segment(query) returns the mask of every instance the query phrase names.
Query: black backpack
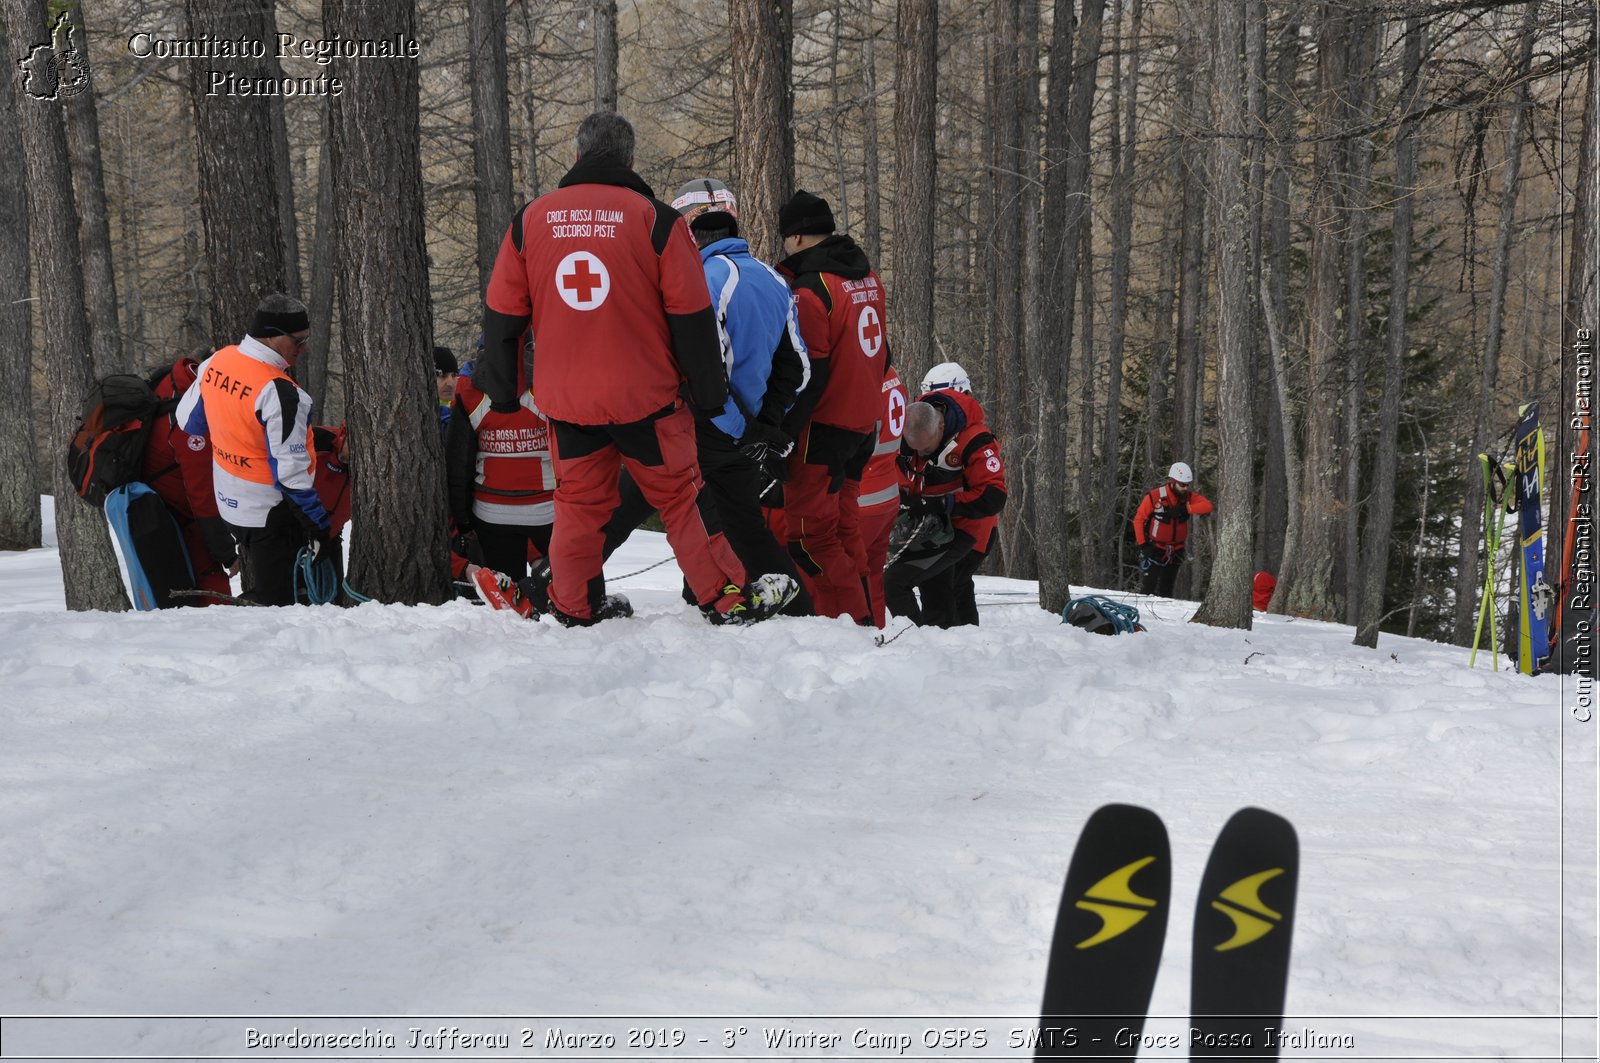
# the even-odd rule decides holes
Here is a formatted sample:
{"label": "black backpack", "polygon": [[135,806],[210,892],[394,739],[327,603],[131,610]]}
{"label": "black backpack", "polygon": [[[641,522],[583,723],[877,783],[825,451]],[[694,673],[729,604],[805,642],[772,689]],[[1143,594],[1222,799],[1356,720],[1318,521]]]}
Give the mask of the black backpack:
{"label": "black backpack", "polygon": [[77,494],[97,507],[103,508],[107,492],[141,479],[143,457],[149,436],[159,419],[170,414],[178,406],[178,399],[160,400],[147,380],[135,374],[114,374],[97,381],[83,401],[82,418],[67,449],[67,468]]}

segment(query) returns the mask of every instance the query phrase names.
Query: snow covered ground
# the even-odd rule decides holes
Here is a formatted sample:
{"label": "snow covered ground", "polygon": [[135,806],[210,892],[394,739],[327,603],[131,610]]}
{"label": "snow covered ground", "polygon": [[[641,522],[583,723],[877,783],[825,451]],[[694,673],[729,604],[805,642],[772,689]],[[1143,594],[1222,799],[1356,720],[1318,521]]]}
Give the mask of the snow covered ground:
{"label": "snow covered ground", "polygon": [[[1009,1036],[1036,1014],[1061,882],[1080,825],[1099,804],[1121,800],[1157,810],[1173,835],[1174,907],[1148,1034],[1181,1036],[1187,1024],[1191,912],[1208,846],[1234,809],[1259,804],[1295,822],[1303,853],[1288,1024],[1355,1047],[1284,1049],[1288,1058],[1595,1059],[1596,724],[1574,721],[1575,682],[1469,668],[1463,649],[1385,635],[1377,652],[1352,647],[1348,628],[1258,614],[1250,633],[1188,625],[1192,603],[1140,600],[1148,633],[1108,639],[1065,627],[1032,604],[1031,585],[981,578],[981,629],[911,631],[880,648],[869,631],[820,618],[714,630],[678,600],[673,564],[618,579],[668,555],[661,536],[640,533],[607,569],[639,615],[582,631],[471,606],[190,610],[118,615],[66,613],[54,548],[0,557],[0,1009],[4,1058],[470,1058],[976,1058],[1024,1056]],[[841,1035],[834,1048],[768,1050],[761,1031],[781,1027]],[[985,1047],[927,1050],[923,1030],[983,1028]],[[617,1034],[612,1051],[547,1048],[551,1031]],[[344,1051],[301,1048],[294,1031],[352,1037]],[[463,1037],[504,1035],[510,1048],[461,1047]]]}

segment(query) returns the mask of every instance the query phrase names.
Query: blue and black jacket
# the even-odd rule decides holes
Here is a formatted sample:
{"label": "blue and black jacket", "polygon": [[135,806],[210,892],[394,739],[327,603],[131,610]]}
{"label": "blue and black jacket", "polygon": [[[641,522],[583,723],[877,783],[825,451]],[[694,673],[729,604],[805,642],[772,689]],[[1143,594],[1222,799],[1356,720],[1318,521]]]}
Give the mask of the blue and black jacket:
{"label": "blue and black jacket", "polygon": [[753,417],[776,427],[810,377],[810,367],[804,343],[800,336],[793,295],[785,281],[772,268],[750,255],[746,240],[731,236],[708,245],[700,250],[713,307],[722,337],[724,360],[728,368],[730,394],[721,412],[710,422],[735,441],[743,437]]}

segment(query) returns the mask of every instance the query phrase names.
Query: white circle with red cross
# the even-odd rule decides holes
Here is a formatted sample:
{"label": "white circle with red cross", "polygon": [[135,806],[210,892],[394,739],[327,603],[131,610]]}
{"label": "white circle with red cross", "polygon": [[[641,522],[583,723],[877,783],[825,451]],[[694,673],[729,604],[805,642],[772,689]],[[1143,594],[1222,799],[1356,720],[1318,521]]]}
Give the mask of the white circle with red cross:
{"label": "white circle with red cross", "polygon": [[903,433],[907,408],[906,398],[900,390],[896,389],[889,392],[888,401],[888,424],[892,438],[900,438]]}
{"label": "white circle with red cross", "polygon": [[598,257],[587,251],[575,251],[563,258],[556,269],[555,282],[559,297],[572,309],[580,311],[594,310],[603,304],[609,292],[610,282],[609,274],[604,264]]}
{"label": "white circle with red cross", "polygon": [[883,330],[879,316],[874,306],[870,304],[863,306],[857,325],[858,340],[865,355],[869,358],[876,357],[883,345]]}

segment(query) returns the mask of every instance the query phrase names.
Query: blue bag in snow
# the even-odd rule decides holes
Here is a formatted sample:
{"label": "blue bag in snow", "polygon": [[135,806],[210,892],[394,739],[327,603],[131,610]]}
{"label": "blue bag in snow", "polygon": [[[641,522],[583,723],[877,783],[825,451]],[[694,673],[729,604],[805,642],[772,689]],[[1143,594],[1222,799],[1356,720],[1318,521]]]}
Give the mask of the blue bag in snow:
{"label": "blue bag in snow", "polygon": [[1110,635],[1144,630],[1139,621],[1139,611],[1134,607],[1096,594],[1071,599],[1062,610],[1062,621],[1095,633]]}
{"label": "blue bag in snow", "polygon": [[171,597],[172,590],[195,589],[195,576],[181,530],[161,497],[145,483],[134,482],[107,492],[104,508],[127,565],[131,594],[135,608],[142,611],[176,607],[192,603]]}

